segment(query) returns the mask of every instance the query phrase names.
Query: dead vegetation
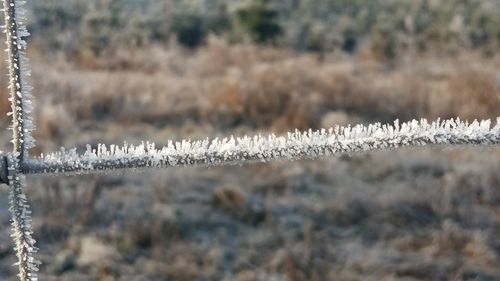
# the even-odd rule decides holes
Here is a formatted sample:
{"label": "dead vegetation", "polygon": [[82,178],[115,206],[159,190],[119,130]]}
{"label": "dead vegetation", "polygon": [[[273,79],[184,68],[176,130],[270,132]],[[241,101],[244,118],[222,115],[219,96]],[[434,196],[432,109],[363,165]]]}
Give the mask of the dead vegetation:
{"label": "dead vegetation", "polygon": [[[499,238],[498,148],[447,151],[425,149],[346,156],[313,162],[285,163],[206,169],[169,170],[159,173],[107,175],[101,178],[32,180],[29,196],[34,200],[34,228],[41,241],[42,280],[209,280],[267,281],[346,280],[499,280]],[[211,37],[206,48],[187,52],[175,46],[164,49],[158,47],[130,53],[124,50],[109,58],[77,64],[68,63],[61,59],[48,60],[32,52],[33,81],[38,109],[36,118],[39,152],[53,150],[61,146],[80,146],[86,143],[152,140],[161,142],[182,137],[200,138],[208,136],[312,128],[351,123],[459,116],[468,120],[500,116],[499,61],[468,52],[452,57],[426,56],[387,64],[375,60],[368,54],[358,56],[298,54],[289,51],[246,45],[232,46]],[[13,277],[8,244],[8,231],[0,231],[0,278]],[[0,220],[5,227],[9,224],[8,217],[1,215]]]}
{"label": "dead vegetation", "polygon": [[[486,59],[470,52],[451,58],[440,58],[431,55],[406,61],[402,59],[391,66],[362,55],[354,57],[333,54],[321,58],[313,54],[295,54],[289,51],[245,45],[231,46],[216,38],[210,38],[207,47],[189,54],[173,45],[168,51],[154,47],[143,52],[136,51],[128,56],[119,51],[115,57],[101,61],[99,66],[71,65],[56,62],[48,69],[43,58],[37,57],[34,62],[34,82],[38,93],[54,93],[37,97],[41,105],[37,119],[44,129],[37,132],[40,139],[60,139],[59,130],[68,131],[74,122],[78,126],[109,123],[131,126],[146,124],[157,130],[194,126],[204,127],[203,132],[227,132],[237,130],[271,130],[282,132],[293,128],[304,129],[344,123],[348,120],[363,122],[374,120],[389,122],[397,118],[404,120],[415,118],[448,118],[457,116],[468,120],[496,117],[500,112],[500,82],[497,71],[499,63],[498,59]],[[53,125],[54,112],[59,116],[67,116],[60,125]]]}

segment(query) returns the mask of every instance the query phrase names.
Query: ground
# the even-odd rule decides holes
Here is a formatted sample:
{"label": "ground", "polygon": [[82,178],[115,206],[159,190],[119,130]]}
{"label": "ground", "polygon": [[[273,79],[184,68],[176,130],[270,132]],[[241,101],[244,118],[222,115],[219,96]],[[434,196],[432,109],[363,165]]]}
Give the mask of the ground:
{"label": "ground", "polygon": [[[42,263],[40,280],[285,280],[500,280],[500,175],[500,149],[496,147],[428,147],[345,155],[315,160],[207,168],[180,168],[161,170],[120,171],[98,176],[28,177],[28,195],[33,206],[35,235]],[[495,118],[500,110],[499,59],[468,53],[448,57],[432,56],[413,58],[388,64],[360,56],[299,54],[265,47],[232,46],[214,38],[199,51],[187,51],[174,47],[153,47],[144,51],[117,53],[113,58],[89,60],[83,66],[56,56],[45,57],[33,51],[28,54],[32,60],[38,145],[31,155],[57,150],[60,146],[84,148],[86,143],[136,143],[144,139],[164,143],[168,140],[262,133],[370,122],[459,116],[466,119]],[[3,186],[0,193],[0,278],[15,281],[14,255],[9,230],[7,187]],[[9,110],[6,98],[0,105],[2,112]],[[6,148],[9,137],[6,132],[1,138]]]}

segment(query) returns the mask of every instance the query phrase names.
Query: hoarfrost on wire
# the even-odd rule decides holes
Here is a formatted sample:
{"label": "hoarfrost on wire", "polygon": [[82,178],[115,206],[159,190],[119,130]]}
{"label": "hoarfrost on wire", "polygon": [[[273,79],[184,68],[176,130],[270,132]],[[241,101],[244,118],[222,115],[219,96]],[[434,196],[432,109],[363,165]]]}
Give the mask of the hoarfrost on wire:
{"label": "hoarfrost on wire", "polygon": [[121,146],[99,144],[95,149],[88,145],[85,153],[78,153],[76,149],[64,150],[39,157],[25,162],[24,173],[84,173],[125,168],[162,167],[198,165],[205,166],[231,164],[241,164],[247,162],[267,162],[273,160],[291,160],[313,158],[330,155],[409,146],[438,145],[488,145],[500,143],[500,118],[496,118],[496,126],[492,127],[491,120],[475,121],[470,124],[459,119],[439,120],[430,123],[424,119],[412,121],[400,124],[397,120],[392,124],[376,124],[341,127],[302,132],[296,131],[285,136],[277,136],[273,134],[266,136],[259,135],[251,137],[246,136],[238,138],[232,137],[211,140],[207,139],[198,141],[184,140],[177,142],[169,141],[167,145],[157,149],[154,143],[146,142],[136,146],[125,143]]}
{"label": "hoarfrost on wire", "polygon": [[26,20],[24,7],[25,1],[19,0],[3,0],[3,8],[5,21],[4,30],[6,34],[7,53],[8,57],[10,101],[12,111],[8,114],[13,119],[10,128],[13,134],[12,140],[14,152],[3,157],[1,162],[5,161],[7,178],[2,180],[8,182],[10,189],[9,199],[12,224],[12,235],[15,245],[14,249],[17,256],[18,275],[21,281],[37,281],[38,263],[33,256],[37,251],[32,235],[31,212],[24,190],[25,186],[25,177],[21,169],[21,163],[26,158],[28,149],[34,146],[34,140],[31,134],[34,129],[32,117],[31,87],[27,81],[30,72],[27,59],[25,54],[27,46],[25,39],[29,34],[25,25]]}
{"label": "hoarfrost on wire", "polygon": [[38,250],[35,246],[35,241],[32,236],[32,229],[31,210],[29,206],[27,198],[24,192],[25,184],[25,176],[21,172],[19,162],[17,155],[14,154],[7,157],[9,174],[8,178],[10,187],[10,195],[9,195],[12,229],[12,237],[14,241],[18,261],[16,264],[19,268],[19,276],[20,280],[32,281],[36,281],[39,263],[34,257],[34,255]]}
{"label": "hoarfrost on wire", "polygon": [[7,43],[8,63],[10,74],[9,88],[11,92],[10,101],[12,105],[12,111],[7,115],[12,117],[13,121],[10,129],[14,132],[12,142],[22,159],[29,149],[34,147],[35,143],[32,134],[35,128],[33,124],[32,117],[33,106],[32,101],[32,87],[28,82],[28,78],[31,74],[29,66],[29,62],[26,56],[26,51],[27,47],[26,38],[30,35],[26,27],[26,12],[25,7],[26,1],[22,0],[4,0],[4,8],[5,22],[4,31],[7,35]]}

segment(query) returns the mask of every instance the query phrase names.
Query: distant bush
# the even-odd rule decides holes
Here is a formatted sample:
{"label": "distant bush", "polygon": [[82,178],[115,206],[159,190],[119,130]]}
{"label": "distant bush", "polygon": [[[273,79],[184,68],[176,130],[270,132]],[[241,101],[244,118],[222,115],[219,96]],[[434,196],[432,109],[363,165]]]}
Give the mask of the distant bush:
{"label": "distant bush", "polygon": [[109,45],[111,39],[110,32],[111,25],[113,20],[108,13],[94,12],[96,13],[89,13],[83,18],[82,29],[83,29],[82,38],[83,47],[90,49],[93,53],[98,54]]}
{"label": "distant bush", "polygon": [[276,43],[278,38],[282,35],[283,31],[278,21],[278,13],[267,5],[265,1],[257,0],[250,5],[241,9],[236,13],[238,21],[242,25],[246,32],[250,35],[254,42],[261,43],[261,44]]}
{"label": "distant bush", "polygon": [[382,60],[388,60],[392,59],[396,57],[397,47],[397,40],[395,36],[395,31],[390,28],[391,27],[385,26],[379,26],[381,27],[376,27],[372,34],[370,39],[371,41],[371,48],[374,55],[378,58]]}
{"label": "distant bush", "polygon": [[200,46],[205,38],[206,35],[206,31],[203,26],[203,20],[201,16],[193,15],[180,15],[174,17],[171,28],[172,33],[176,36],[178,42],[182,45],[190,48],[194,48]]}

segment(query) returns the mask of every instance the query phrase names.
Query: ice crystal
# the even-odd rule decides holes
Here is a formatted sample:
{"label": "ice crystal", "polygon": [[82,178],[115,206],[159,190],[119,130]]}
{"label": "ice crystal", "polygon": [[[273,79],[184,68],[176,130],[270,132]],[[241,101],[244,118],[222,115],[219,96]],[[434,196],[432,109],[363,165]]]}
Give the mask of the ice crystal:
{"label": "ice crystal", "polygon": [[392,125],[376,123],[367,126],[359,125],[302,132],[296,131],[285,136],[247,136],[239,138],[232,137],[211,140],[207,139],[198,141],[184,140],[177,142],[169,141],[167,145],[158,149],[154,143],[146,142],[136,146],[127,144],[121,146],[113,145],[108,146],[101,144],[94,148],[89,145],[84,153],[78,153],[76,149],[61,151],[33,159],[25,163],[25,173],[81,173],[125,168],[162,167],[198,165],[206,166],[230,164],[241,164],[247,162],[267,162],[273,160],[291,160],[318,157],[346,153],[411,146],[436,145],[484,145],[500,143],[500,117],[493,128],[490,120],[476,121],[469,124],[458,119],[438,120],[431,123],[424,119],[400,124],[396,120]]}

